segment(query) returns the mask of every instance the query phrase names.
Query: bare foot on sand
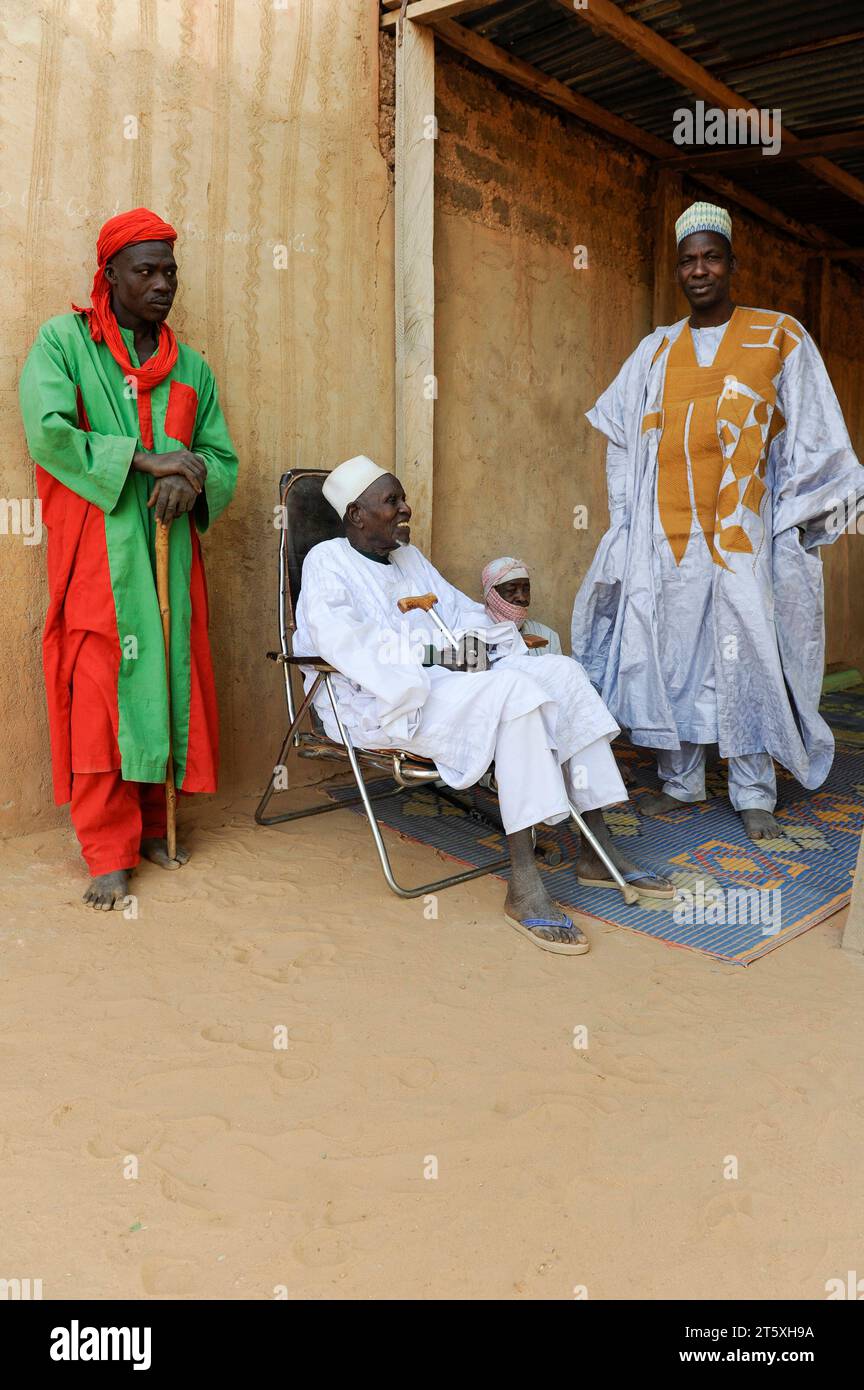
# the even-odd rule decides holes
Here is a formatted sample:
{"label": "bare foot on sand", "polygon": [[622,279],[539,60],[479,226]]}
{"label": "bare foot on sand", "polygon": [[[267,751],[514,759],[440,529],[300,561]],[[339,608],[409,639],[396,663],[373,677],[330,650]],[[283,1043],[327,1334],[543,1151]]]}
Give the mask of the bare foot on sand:
{"label": "bare foot on sand", "polygon": [[178,845],[176,849],[176,857],[172,860],[168,854],[167,840],[163,838],[146,838],[141,841],[140,850],[142,857],[168,870],[175,870],[183,866],[189,861],[190,855],[186,849]]}
{"label": "bare foot on sand", "polygon": [[119,870],[93,877],[87,890],[83,896],[83,901],[98,910],[110,911],[128,896],[129,870]]}

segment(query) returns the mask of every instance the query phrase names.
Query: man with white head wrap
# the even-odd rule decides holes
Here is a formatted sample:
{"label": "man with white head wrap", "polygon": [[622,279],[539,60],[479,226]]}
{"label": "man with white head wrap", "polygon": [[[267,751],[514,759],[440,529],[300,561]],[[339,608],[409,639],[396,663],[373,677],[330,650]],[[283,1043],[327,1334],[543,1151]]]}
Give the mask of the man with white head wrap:
{"label": "man with white head wrap", "polygon": [[[633,865],[613,846],[599,808],[627,799],[609,745],[618,728],[580,668],[568,658],[551,657],[541,664],[530,660],[517,628],[510,622],[492,623],[483,607],[455,589],[410,542],[410,510],[400,481],[362,455],[334,469],[324,484],[324,494],[344,523],[346,536],[315,545],[304,560],[294,650],[323,658],[340,672],[333,680],[340,717],[354,743],[364,748],[409,750],[434,760],[443,780],[457,790],[475,784],[494,759],[500,808],[513,867],[504,911],[508,921],[543,949],[576,955],[589,949],[587,939],[549,898],[534,864],[530,829],[539,822],[560,823],[576,808],[637,890],[670,897],[672,887]],[[465,673],[421,664],[427,645],[442,646],[442,638],[423,610],[399,614],[398,600],[434,592],[440,617],[457,637],[468,630],[481,632],[493,659],[490,670]],[[316,708],[328,735],[338,741],[339,731],[323,689],[316,697]],[[585,846],[578,866],[583,875],[613,881]]]}
{"label": "man with white head wrap", "polygon": [[819,352],[800,322],[781,312],[735,306],[730,294],[734,265],[731,218],[725,209],[697,202],[676,221],[678,282],[692,309],[689,317],[649,333],[587,416],[606,437],[610,524],[574,603],[571,647],[632,742],[656,750],[663,794],[639,799],[636,808],[652,816],[705,798],[706,747],[716,742],[729,763],[729,795],[752,840],[777,835],[775,758],[810,790],[822,785],[833,762],[834,740],[818,709],[824,668],[824,622],[820,547],[838,538],[838,510],[852,511],[864,491],[864,472],[853,452],[840,408]]}
{"label": "man with white head wrap", "polygon": [[510,556],[503,556],[490,562],[483,568],[481,580],[486,611],[492,621],[513,621],[524,639],[531,637],[538,639],[536,645],[528,643],[530,655],[562,655],[562,648],[558,633],[538,620],[528,616],[528,609],[531,602],[531,588],[529,571],[522,561]]}

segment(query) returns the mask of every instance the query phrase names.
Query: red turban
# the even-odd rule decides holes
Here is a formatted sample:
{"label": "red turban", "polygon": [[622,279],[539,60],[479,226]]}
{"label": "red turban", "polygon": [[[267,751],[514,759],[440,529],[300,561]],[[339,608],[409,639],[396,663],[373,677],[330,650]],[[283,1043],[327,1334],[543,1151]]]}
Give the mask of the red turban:
{"label": "red turban", "polygon": [[97,242],[97,269],[91,291],[92,308],[79,309],[75,304],[71,307],[88,315],[90,334],[95,343],[103,340],[125,375],[134,378],[139,388],[148,391],[160,383],[174,367],[178,354],[176,338],[167,323],[160,324],[157,351],[140,367],[133,366],[111,305],[111,287],[104,273],[105,264],[126,246],[148,241],[161,241],[173,245],[178,234],[172,226],[147,209],[140,207],[111,218],[102,227]]}

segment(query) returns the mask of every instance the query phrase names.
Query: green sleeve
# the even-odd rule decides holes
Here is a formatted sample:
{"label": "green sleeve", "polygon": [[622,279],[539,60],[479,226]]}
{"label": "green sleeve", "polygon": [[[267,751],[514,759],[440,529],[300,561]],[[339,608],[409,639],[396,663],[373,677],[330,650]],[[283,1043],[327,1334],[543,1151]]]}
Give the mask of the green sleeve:
{"label": "green sleeve", "polygon": [[218,392],[214,376],[208,367],[200,396],[191,451],[203,458],[207,468],[207,476],[204,491],[199,498],[194,510],[196,524],[200,532],[206,531],[232,500],[237,480],[238,461],[218,399]]}
{"label": "green sleeve", "polygon": [[76,384],[62,347],[48,328],[43,326],[27,358],[20,380],[20,401],[28,447],[34,461],[68,488],[109,514],[115,508],[126,480],[134,453],[139,446],[138,437],[101,434],[79,428]]}

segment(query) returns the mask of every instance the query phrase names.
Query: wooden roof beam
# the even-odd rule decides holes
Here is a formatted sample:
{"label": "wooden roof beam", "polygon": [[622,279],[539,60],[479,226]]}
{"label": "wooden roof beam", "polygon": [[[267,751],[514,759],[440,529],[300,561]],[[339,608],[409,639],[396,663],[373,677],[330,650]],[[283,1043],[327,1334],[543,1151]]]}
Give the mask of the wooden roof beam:
{"label": "wooden roof beam", "polygon": [[[655,159],[666,159],[679,154],[677,147],[641,129],[505,51],[476,33],[450,20],[434,24],[435,34],[450,46],[479,64],[608,134],[617,137]],[[748,191],[717,174],[698,175],[698,181],[711,190],[739,204],[786,233],[812,246],[842,249],[842,242],[816,227],[800,223]]]}
{"label": "wooden roof beam", "polygon": [[731,146],[695,153],[682,154],[663,161],[664,166],[674,170],[693,171],[734,166],[760,165],[768,169],[775,163],[802,159],[802,155],[825,153],[864,148],[864,127],[855,130],[799,139],[794,146],[781,148],[776,154],[765,155],[759,146]]}
{"label": "wooden roof beam", "polygon": [[[625,14],[612,0],[593,0],[584,8],[575,9],[571,0],[556,0],[577,21],[587,23],[596,33],[619,42],[643,60],[701,99],[725,109],[759,109],[646,25]],[[801,163],[824,182],[854,201],[864,204],[864,182],[822,157],[801,157]],[[784,144],[793,149],[797,142],[795,136],[784,128],[782,134]]]}
{"label": "wooden roof beam", "polygon": [[[408,4],[405,18],[420,24],[430,24],[437,20],[452,19],[459,15],[487,7],[492,0],[415,0]],[[395,29],[401,7],[401,0],[384,0],[385,8],[396,12],[381,17],[380,28],[386,31]]]}
{"label": "wooden roof beam", "polygon": [[820,252],[813,252],[814,255],[820,255],[829,259],[846,259],[852,261],[860,261],[864,260],[864,248],[845,248],[841,249],[835,248],[828,249]]}

